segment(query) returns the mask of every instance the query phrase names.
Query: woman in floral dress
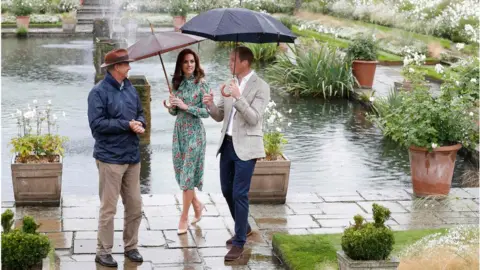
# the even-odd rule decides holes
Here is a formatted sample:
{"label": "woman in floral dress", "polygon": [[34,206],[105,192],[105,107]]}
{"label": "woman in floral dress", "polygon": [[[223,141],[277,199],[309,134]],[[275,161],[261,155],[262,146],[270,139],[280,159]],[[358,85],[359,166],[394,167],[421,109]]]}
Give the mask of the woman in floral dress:
{"label": "woman in floral dress", "polygon": [[176,116],[173,138],[172,152],[174,169],[177,183],[183,192],[183,210],[180,219],[177,233],[182,234],[186,233],[188,229],[188,214],[191,203],[195,213],[195,217],[191,224],[197,223],[201,218],[204,206],[197,197],[194,190],[195,186],[200,192],[202,190],[203,182],[205,150],[206,146],[206,136],[203,124],[201,118],[208,118],[209,116],[206,107],[202,102],[204,93],[210,93],[209,85],[204,80],[204,72],[200,65],[199,59],[196,53],[189,49],[184,49],[179,53],[173,78],[173,93],[170,97],[170,104],[174,106],[168,111],[171,115]]}

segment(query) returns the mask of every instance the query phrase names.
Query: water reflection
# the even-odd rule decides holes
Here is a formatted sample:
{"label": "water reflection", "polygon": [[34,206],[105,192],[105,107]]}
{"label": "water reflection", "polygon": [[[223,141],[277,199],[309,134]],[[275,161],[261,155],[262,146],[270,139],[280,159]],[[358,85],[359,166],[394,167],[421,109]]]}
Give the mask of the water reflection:
{"label": "water reflection", "polygon": [[[361,189],[410,187],[408,152],[396,144],[384,139],[380,132],[367,121],[361,106],[345,100],[327,100],[295,98],[280,93],[276,88],[272,87],[272,98],[277,104],[277,108],[293,125],[285,132],[289,142],[285,148],[285,153],[292,161],[289,191],[296,192],[352,190]],[[59,122],[59,132],[70,139],[66,146],[66,153],[63,176],[63,193],[68,194],[96,194],[98,185],[98,175],[92,155],[93,141],[87,121],[87,96],[93,85],[95,71],[92,58],[92,43],[90,39],[2,39],[2,195],[7,199],[13,199],[10,168],[10,149],[6,143],[16,134],[15,121],[9,117],[18,108],[23,108],[34,99],[44,102],[50,99],[58,111],[66,111],[66,120]],[[174,176],[171,154],[171,142],[175,118],[169,115],[161,102],[168,97],[168,90],[159,59],[154,57],[132,64],[131,75],[145,75],[151,84],[152,116],[151,144],[142,148],[142,169],[141,173],[142,193],[177,193],[178,187]],[[217,49],[213,42],[207,41],[190,47],[195,51],[200,50],[201,64],[206,72],[208,81],[217,99],[220,95],[219,85],[232,76],[227,68],[229,49]],[[204,191],[220,193],[218,161],[215,155],[222,124],[207,118],[204,122],[207,138]],[[178,51],[163,55],[169,77],[173,72]],[[459,186],[459,176],[466,164],[459,155],[455,173],[453,186]],[[256,67],[257,71],[262,75],[263,69]]]}

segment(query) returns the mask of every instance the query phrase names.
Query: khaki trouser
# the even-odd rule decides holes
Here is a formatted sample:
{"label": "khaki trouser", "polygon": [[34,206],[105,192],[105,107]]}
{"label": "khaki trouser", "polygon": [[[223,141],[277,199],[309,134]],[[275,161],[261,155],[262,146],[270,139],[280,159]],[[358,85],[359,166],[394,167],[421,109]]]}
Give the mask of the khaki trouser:
{"label": "khaki trouser", "polygon": [[124,216],[124,225],[123,238],[125,251],[136,249],[138,241],[138,232],[142,217],[142,204],[140,188],[140,163],[122,165],[105,163],[97,160],[97,165],[99,172],[99,194],[101,203],[99,213],[99,219],[97,241],[97,255],[111,254],[114,240],[114,219],[117,209],[118,196],[121,195],[125,211]]}

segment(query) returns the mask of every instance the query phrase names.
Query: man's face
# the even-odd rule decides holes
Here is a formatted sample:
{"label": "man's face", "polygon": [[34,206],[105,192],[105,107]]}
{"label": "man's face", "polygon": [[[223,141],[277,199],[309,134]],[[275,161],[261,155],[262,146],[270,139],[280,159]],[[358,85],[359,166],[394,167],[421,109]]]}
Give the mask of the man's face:
{"label": "man's face", "polygon": [[[248,64],[248,62],[246,61],[241,61],[238,55],[238,53],[232,52],[230,55],[229,66],[232,73],[232,74],[237,75],[243,72]],[[235,67],[235,72],[234,70]]]}
{"label": "man's face", "polygon": [[116,70],[118,74],[125,78],[128,78],[128,73],[131,68],[128,62],[124,63],[122,63],[115,65],[114,69]]}

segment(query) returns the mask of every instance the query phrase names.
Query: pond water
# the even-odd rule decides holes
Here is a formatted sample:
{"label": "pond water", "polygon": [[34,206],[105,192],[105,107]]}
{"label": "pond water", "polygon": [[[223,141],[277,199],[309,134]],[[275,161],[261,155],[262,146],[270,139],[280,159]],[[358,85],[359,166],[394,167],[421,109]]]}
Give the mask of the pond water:
{"label": "pond water", "polygon": [[[58,38],[32,39],[2,39],[2,194],[2,200],[13,199],[10,165],[11,155],[8,143],[17,132],[15,120],[10,117],[19,108],[24,108],[36,98],[41,105],[51,100],[55,110],[66,112],[66,118],[59,118],[59,133],[69,137],[64,161],[63,194],[93,195],[98,193],[98,174],[92,154],[94,142],[87,122],[87,96],[94,84],[93,47],[91,39],[74,39]],[[410,188],[408,152],[393,143],[384,139],[379,131],[366,121],[362,107],[347,100],[326,101],[315,99],[298,99],[282,95],[278,88],[272,87],[272,98],[277,104],[277,109],[285,115],[293,125],[285,132],[289,142],[284,152],[292,161],[289,192],[332,191],[352,191],[361,189]],[[141,180],[143,193],[174,193],[179,191],[174,176],[171,154],[171,140],[175,118],[169,115],[161,102],[169,96],[159,58],[155,57],[132,64],[131,75],[145,75],[152,86],[152,125],[151,144],[142,148],[142,165]],[[213,42],[205,41],[199,47],[202,66],[217,97],[219,85],[229,77],[227,68],[228,50],[217,48]],[[204,191],[220,193],[218,161],[215,155],[222,124],[207,118],[204,122],[207,134],[206,166]],[[177,51],[164,55],[167,73],[173,73]],[[459,155],[453,186],[459,186],[459,176],[467,165]],[[285,113],[290,109],[294,110],[291,114]],[[196,44],[193,49],[199,49]]]}

